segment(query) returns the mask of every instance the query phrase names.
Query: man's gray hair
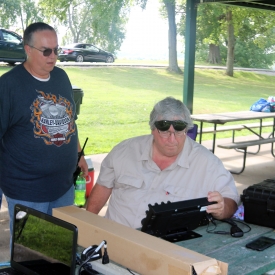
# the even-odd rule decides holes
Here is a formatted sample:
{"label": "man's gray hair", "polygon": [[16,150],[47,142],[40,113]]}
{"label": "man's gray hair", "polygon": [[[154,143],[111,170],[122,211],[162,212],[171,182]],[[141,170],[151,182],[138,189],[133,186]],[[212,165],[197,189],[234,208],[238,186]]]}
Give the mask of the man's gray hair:
{"label": "man's gray hair", "polygon": [[167,97],[157,103],[156,103],[153,109],[150,114],[150,119],[149,123],[151,130],[155,130],[155,125],[153,124],[157,121],[162,120],[182,120],[188,123],[187,129],[189,129],[193,128],[193,121],[192,121],[190,113],[188,109],[181,101],[176,99],[172,97]]}

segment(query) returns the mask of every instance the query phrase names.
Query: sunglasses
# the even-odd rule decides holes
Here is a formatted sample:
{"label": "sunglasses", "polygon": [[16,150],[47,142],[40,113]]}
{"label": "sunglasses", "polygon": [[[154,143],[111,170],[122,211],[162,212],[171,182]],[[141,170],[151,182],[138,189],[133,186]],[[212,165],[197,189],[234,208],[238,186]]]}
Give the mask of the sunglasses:
{"label": "sunglasses", "polygon": [[58,55],[60,51],[60,49],[58,48],[51,49],[49,48],[44,49],[46,50],[41,50],[33,46],[29,45],[29,47],[33,48],[43,53],[43,56],[47,57],[51,55],[53,51],[55,55]]}
{"label": "sunglasses", "polygon": [[156,121],[154,124],[156,128],[160,131],[168,131],[171,125],[173,125],[174,130],[177,131],[183,131],[187,126],[189,124],[184,121],[178,120],[172,121],[166,120],[162,120],[160,121]]}

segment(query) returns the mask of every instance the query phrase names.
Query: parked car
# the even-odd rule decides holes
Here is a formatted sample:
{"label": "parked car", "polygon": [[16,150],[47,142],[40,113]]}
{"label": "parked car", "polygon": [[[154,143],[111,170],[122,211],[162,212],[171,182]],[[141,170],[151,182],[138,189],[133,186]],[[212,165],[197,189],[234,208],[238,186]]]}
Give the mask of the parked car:
{"label": "parked car", "polygon": [[4,29],[0,29],[0,61],[6,62],[11,65],[13,65],[17,62],[22,62],[26,60],[26,56],[25,51],[23,45],[22,37],[18,34],[12,31]]}
{"label": "parked car", "polygon": [[58,58],[61,62],[66,61],[87,62],[103,62],[110,63],[114,62],[114,55],[106,51],[102,50],[91,44],[83,43],[75,43],[64,46],[62,46]]}

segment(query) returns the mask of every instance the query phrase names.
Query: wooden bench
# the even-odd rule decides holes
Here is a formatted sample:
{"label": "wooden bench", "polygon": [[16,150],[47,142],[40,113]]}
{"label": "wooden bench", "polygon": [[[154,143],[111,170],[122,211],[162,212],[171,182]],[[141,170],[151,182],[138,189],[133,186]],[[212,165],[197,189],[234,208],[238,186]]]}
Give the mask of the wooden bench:
{"label": "wooden bench", "polygon": [[252,146],[259,146],[263,144],[271,143],[271,152],[274,158],[275,156],[273,150],[273,143],[275,142],[275,138],[270,136],[267,138],[263,138],[255,140],[244,141],[240,142],[234,142],[225,144],[221,144],[217,145],[219,147],[225,149],[235,149],[238,151],[243,153],[243,164],[242,169],[238,172],[230,171],[231,173],[236,174],[240,174],[244,171],[246,162],[247,148],[247,147]]}
{"label": "wooden bench", "polygon": [[[214,127],[210,127],[204,128],[202,130],[203,135],[205,133],[213,133],[229,131],[242,130],[246,129],[246,127],[251,128],[258,128],[260,127],[260,123],[251,123],[247,124],[230,125],[222,126],[217,126],[216,132],[215,130],[214,132]],[[273,125],[273,121],[267,121],[269,122],[264,122],[262,123],[262,127],[272,127]],[[198,134],[200,134],[200,130],[198,126]]]}

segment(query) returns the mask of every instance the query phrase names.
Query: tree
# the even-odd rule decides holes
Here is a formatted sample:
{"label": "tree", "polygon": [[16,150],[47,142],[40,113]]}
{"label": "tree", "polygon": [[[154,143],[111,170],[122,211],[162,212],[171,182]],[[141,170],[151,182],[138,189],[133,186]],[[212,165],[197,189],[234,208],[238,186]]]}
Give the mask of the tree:
{"label": "tree", "polygon": [[226,75],[231,76],[233,76],[234,58],[234,29],[232,16],[232,12],[231,8],[227,7],[226,8],[226,16],[227,34],[227,48],[228,46],[227,54],[226,73]]}
{"label": "tree", "polygon": [[[161,11],[160,11],[163,17],[168,20],[168,24],[169,28],[168,33],[168,41],[169,61],[169,65],[168,70],[171,72],[178,73],[182,73],[182,72],[178,65],[177,56],[177,33],[176,17],[178,6],[177,0],[162,0],[163,7],[162,7]],[[139,5],[142,9],[146,9],[147,0],[136,0],[136,5]]]}
{"label": "tree", "polygon": [[[227,66],[226,74],[233,77],[233,65],[235,65],[250,67],[257,63],[259,67],[267,67],[273,64],[274,60],[274,54],[275,35],[274,28],[275,20],[272,12],[253,9],[248,9],[223,5],[213,4],[200,4],[198,9],[197,26],[197,50],[201,51],[205,53],[205,44],[209,44],[209,52],[203,59],[215,64],[218,60],[226,62]],[[184,35],[185,24],[183,16],[180,25],[180,33]],[[269,58],[262,58],[260,63],[259,56],[267,55]],[[247,52],[249,51],[251,55],[248,59]],[[246,43],[247,50],[243,50]],[[224,50],[226,47],[227,53]],[[237,52],[234,50],[238,48]],[[199,52],[198,56],[201,56]],[[221,56],[219,59],[219,53]],[[258,60],[257,62],[252,60]]]}
{"label": "tree", "polygon": [[[21,25],[21,31],[23,34],[23,32],[27,25],[28,25],[33,22],[38,21],[43,21],[42,11],[41,10],[38,5],[37,5],[35,0],[11,0],[7,1],[4,1],[0,2],[0,18],[1,26],[5,28],[9,28],[16,25]],[[19,20],[20,22],[17,21]]]}
{"label": "tree", "polygon": [[76,42],[80,42],[94,43],[112,52],[119,49],[124,38],[124,29],[127,21],[128,5],[128,0],[89,0],[85,1],[81,0],[64,1],[60,0],[40,0],[40,4],[44,7],[45,12],[49,18],[53,19],[60,24],[67,26],[66,41],[62,41],[65,43]]}
{"label": "tree", "polygon": [[178,73],[182,73],[178,65],[177,58],[177,37],[176,16],[176,1],[174,0],[163,0],[166,9],[168,20],[169,28],[168,35],[169,55],[169,65],[168,70],[172,72]]}

